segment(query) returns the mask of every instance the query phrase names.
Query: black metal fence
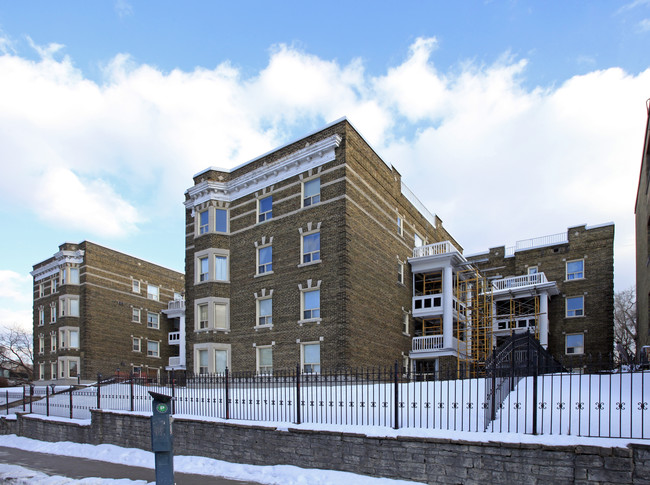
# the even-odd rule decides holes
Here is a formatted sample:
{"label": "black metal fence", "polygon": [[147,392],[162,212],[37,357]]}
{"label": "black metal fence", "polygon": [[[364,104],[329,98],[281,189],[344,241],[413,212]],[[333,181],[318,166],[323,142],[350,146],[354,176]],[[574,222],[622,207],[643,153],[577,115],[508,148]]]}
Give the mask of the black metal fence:
{"label": "black metal fence", "polygon": [[313,423],[343,426],[440,429],[450,431],[571,435],[599,437],[650,438],[650,421],[648,411],[650,373],[643,364],[613,369],[610,360],[574,358],[561,363],[531,363],[529,358],[523,366],[515,357],[508,365],[485,367],[479,377],[465,377],[455,372],[409,373],[395,365],[383,368],[324,371],[317,374],[302,373],[299,367],[293,370],[264,375],[226,372],[218,375],[195,375],[175,372],[155,380],[130,376],[99,379],[97,385],[80,389],[25,388],[20,396],[5,391],[5,412],[23,411],[72,418],[89,419],[91,408],[149,412],[151,408],[150,390],[172,396],[172,412],[176,415],[198,416],[272,423]]}

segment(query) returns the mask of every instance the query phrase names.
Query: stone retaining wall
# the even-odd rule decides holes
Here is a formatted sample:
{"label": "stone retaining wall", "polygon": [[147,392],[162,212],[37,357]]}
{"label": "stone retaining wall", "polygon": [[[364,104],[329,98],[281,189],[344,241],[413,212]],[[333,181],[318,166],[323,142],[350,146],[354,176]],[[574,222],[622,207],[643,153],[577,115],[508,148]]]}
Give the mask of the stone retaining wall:
{"label": "stone retaining wall", "polygon": [[[307,468],[329,469],[437,484],[474,484],[497,483],[537,484],[550,483],[602,484],[607,483],[630,484],[650,484],[650,445],[630,445],[626,448],[610,448],[591,446],[557,446],[493,442],[482,442],[406,437],[386,438],[339,432],[330,432],[245,425],[229,423],[173,419],[174,453],[208,457],[232,462],[259,465],[287,464]],[[17,421],[1,420],[0,433],[12,433],[31,438],[48,441],[72,441],[95,444],[105,443],[150,450],[150,425],[148,416],[93,410],[91,423],[87,425],[47,420],[34,416],[18,416]]]}

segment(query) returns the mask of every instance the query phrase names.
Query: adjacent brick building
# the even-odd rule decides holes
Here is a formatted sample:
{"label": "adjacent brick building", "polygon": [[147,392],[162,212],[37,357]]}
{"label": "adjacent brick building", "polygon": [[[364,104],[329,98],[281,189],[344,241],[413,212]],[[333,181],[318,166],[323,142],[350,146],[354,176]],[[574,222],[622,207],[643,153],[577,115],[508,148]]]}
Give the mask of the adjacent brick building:
{"label": "adjacent brick building", "polygon": [[635,210],[636,244],[636,282],[637,326],[637,353],[643,352],[646,359],[649,355],[650,343],[650,328],[649,324],[650,316],[650,190],[650,105],[650,99],[647,103],[648,113],[642,156]]}
{"label": "adjacent brick building", "polygon": [[399,172],[379,158],[346,119],[231,170],[209,168],[194,176],[194,185],[186,191],[186,276],[187,368],[197,373],[220,372],[226,369],[267,372],[273,369],[294,369],[298,363],[308,372],[327,367],[382,365],[407,358],[411,347],[410,322],[412,279],[407,262],[415,246],[453,240],[437,217],[430,215],[403,184]]}
{"label": "adjacent brick building", "polygon": [[43,381],[57,380],[94,380],[99,372],[104,376],[120,372],[156,377],[167,364],[172,351],[168,344],[168,333],[172,330],[171,323],[162,312],[167,309],[169,301],[180,300],[185,287],[183,274],[84,240],[80,244],[64,243],[53,256],[35,265],[31,274],[34,280],[34,366],[36,379]]}

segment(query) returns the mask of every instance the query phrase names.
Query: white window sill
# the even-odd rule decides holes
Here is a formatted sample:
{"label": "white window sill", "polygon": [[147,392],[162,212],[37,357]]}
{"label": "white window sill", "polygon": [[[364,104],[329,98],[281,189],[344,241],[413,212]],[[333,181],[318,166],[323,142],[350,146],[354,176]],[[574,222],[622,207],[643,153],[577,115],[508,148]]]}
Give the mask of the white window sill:
{"label": "white window sill", "polygon": [[566,279],[565,278],[564,282],[580,281],[586,280],[585,276],[580,278]]}
{"label": "white window sill", "polygon": [[255,278],[261,277],[274,274],[274,272],[272,271],[267,271],[269,272],[259,273],[254,275],[254,279]]}
{"label": "white window sill", "polygon": [[299,320],[298,323],[301,326],[306,323],[313,323],[320,324],[320,323],[322,320],[322,318],[311,318],[313,319],[309,319]]}
{"label": "white window sill", "polygon": [[565,316],[566,319],[578,319],[583,318],[585,317],[584,313],[583,315],[571,316]]}
{"label": "white window sill", "polygon": [[230,282],[230,280],[220,280],[212,279],[208,279],[206,280],[205,280],[197,282],[194,283],[194,286],[202,285],[208,283],[225,283],[229,284]]}
{"label": "white window sill", "polygon": [[313,261],[306,263],[301,263],[297,265],[298,268],[307,267],[305,266],[310,266],[314,265],[319,264],[323,261],[319,259],[320,260]]}
{"label": "white window sill", "polygon": [[197,329],[193,332],[198,333],[211,333],[209,332],[215,333],[222,332],[226,334],[230,333],[230,329],[220,329],[212,328],[208,328],[206,329]]}
{"label": "white window sill", "polygon": [[257,331],[261,329],[272,329],[273,327],[273,325],[271,324],[267,325],[261,325],[255,326],[253,327],[255,331]]}

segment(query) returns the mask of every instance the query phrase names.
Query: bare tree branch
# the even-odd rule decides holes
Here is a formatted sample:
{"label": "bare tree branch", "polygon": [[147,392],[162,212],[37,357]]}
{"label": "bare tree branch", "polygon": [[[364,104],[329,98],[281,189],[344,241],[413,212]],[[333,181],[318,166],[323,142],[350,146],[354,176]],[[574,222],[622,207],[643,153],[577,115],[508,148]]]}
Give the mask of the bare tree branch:
{"label": "bare tree branch", "polygon": [[615,293],[614,298],[614,333],[615,353],[618,359],[626,362],[630,362],[634,359],[636,352],[637,322],[635,287],[632,287]]}
{"label": "bare tree branch", "polygon": [[33,337],[31,332],[17,326],[0,329],[0,368],[9,371],[11,377],[15,379],[31,381],[33,377]]}

